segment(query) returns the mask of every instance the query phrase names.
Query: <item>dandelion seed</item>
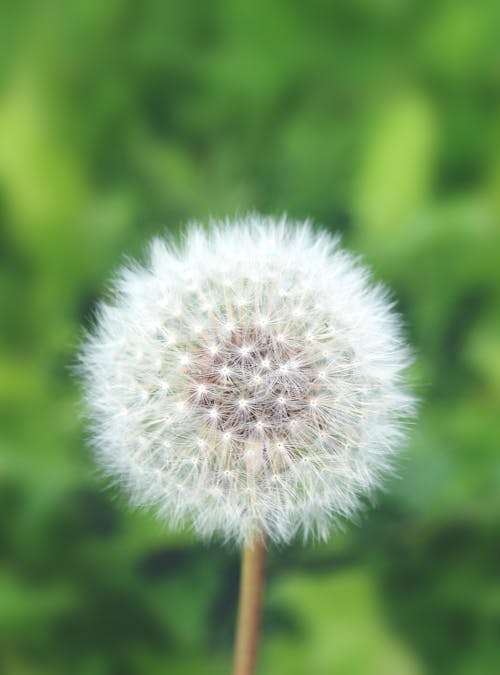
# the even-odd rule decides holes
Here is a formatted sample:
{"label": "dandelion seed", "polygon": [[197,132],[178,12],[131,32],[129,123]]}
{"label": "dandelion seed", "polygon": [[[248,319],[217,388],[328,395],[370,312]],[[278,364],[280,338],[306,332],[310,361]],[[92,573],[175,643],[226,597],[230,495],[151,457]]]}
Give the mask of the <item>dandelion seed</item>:
{"label": "dandelion seed", "polygon": [[314,232],[309,225],[252,216],[230,223],[213,223],[208,231],[194,224],[185,233],[183,246],[178,250],[159,238],[153,242],[145,267],[121,270],[110,304],[100,304],[95,330],[82,347],[80,368],[85,385],[94,444],[99,459],[109,473],[122,479],[135,502],[153,506],[174,525],[189,523],[205,538],[215,535],[244,544],[258,535],[270,541],[287,542],[301,531],[304,537],[326,537],[340,519],[353,517],[365,497],[379,487],[404,436],[405,421],[412,415],[413,402],[404,385],[404,372],[410,358],[385,288],[372,282],[366,269],[329,235]]}

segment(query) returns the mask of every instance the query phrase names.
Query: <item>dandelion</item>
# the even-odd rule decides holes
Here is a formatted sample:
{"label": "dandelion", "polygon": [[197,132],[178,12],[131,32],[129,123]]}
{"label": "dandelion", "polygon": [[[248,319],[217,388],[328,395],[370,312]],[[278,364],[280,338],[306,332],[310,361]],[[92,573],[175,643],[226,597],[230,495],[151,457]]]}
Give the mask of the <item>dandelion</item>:
{"label": "dandelion", "polygon": [[[404,385],[404,371],[410,359],[386,288],[372,282],[369,272],[330,235],[315,232],[307,222],[301,224],[253,215],[233,222],[213,222],[207,231],[197,224],[189,225],[179,248],[161,239],[153,240],[145,266],[130,265],[118,271],[112,300],[99,306],[95,328],[82,346],[80,367],[85,386],[94,447],[102,467],[123,484],[135,505],[151,506],[174,527],[190,524],[203,539],[216,535],[245,547],[241,607],[258,601],[258,594],[247,590],[261,579],[264,542],[285,543],[298,536],[324,539],[346,519],[351,519],[391,470],[394,455],[403,440],[405,423],[412,411],[412,399]],[[249,621],[239,652],[255,650],[257,620]],[[236,673],[251,673],[247,657],[246,666],[236,664]],[[253,612],[240,609],[240,623]]]}

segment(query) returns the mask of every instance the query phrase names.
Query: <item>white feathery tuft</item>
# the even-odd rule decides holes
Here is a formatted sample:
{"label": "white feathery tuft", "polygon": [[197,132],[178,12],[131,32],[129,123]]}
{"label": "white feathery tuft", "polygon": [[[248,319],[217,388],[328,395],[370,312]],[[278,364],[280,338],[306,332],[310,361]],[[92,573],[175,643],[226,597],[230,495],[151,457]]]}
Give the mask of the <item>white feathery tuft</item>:
{"label": "white feathery tuft", "polygon": [[404,384],[404,372],[411,359],[385,287],[372,283],[369,272],[330,235],[314,232],[309,224],[252,215],[234,221],[212,222],[207,231],[199,224],[188,225],[181,248],[155,238],[145,266],[128,266],[119,270],[113,300],[98,307],[96,326],[81,348],[80,371],[84,382],[94,448],[104,469],[123,483],[135,504],[151,506],[174,527],[189,523],[205,538],[215,534],[242,544],[261,533],[270,541],[287,542],[296,536],[325,538],[343,519],[352,518],[390,470],[394,454],[403,441],[405,425],[413,413],[413,401]]}

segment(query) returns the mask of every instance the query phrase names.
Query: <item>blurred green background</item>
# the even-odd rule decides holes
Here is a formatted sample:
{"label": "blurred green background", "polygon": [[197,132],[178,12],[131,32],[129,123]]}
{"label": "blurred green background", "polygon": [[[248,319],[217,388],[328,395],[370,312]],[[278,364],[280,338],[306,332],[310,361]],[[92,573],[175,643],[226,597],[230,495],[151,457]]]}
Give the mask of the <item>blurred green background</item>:
{"label": "blurred green background", "polygon": [[202,545],[187,533],[173,534],[147,514],[130,512],[123,497],[105,487],[84,444],[78,390],[70,372],[82,325],[88,325],[94,304],[125,254],[140,255],[152,234],[177,230],[186,220],[255,210],[312,219],[337,232],[393,287],[418,356],[413,373],[423,404],[397,479],[355,526],[325,544],[270,551],[260,675],[492,675],[500,672],[500,312],[500,7],[497,1],[362,0],[273,2],[233,0],[123,3],[115,0],[5,2],[0,11],[0,396],[2,412],[0,443],[0,672],[9,675],[88,675],[221,674],[229,672],[238,580],[238,551]]}

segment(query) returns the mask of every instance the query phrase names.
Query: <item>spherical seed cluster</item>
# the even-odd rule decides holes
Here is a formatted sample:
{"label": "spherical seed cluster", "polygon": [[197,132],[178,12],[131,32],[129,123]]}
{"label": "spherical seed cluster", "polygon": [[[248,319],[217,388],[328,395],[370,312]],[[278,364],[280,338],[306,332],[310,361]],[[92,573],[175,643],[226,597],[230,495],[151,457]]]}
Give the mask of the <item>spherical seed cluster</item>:
{"label": "spherical seed cluster", "polygon": [[95,449],[108,472],[125,483],[136,503],[153,506],[175,526],[189,521],[203,537],[216,533],[242,543],[260,532],[275,541],[287,542],[298,533],[326,538],[333,524],[356,513],[362,498],[381,482],[402,435],[402,423],[411,412],[412,401],[400,381],[409,356],[400,336],[399,323],[381,286],[370,284],[366,271],[327,234],[315,234],[309,225],[251,216],[236,222],[213,223],[207,232],[197,225],[188,226],[180,251],[160,239],[153,241],[147,266],[121,269],[112,302],[100,305],[95,331],[87,339],[81,351],[81,370],[85,383]]}

